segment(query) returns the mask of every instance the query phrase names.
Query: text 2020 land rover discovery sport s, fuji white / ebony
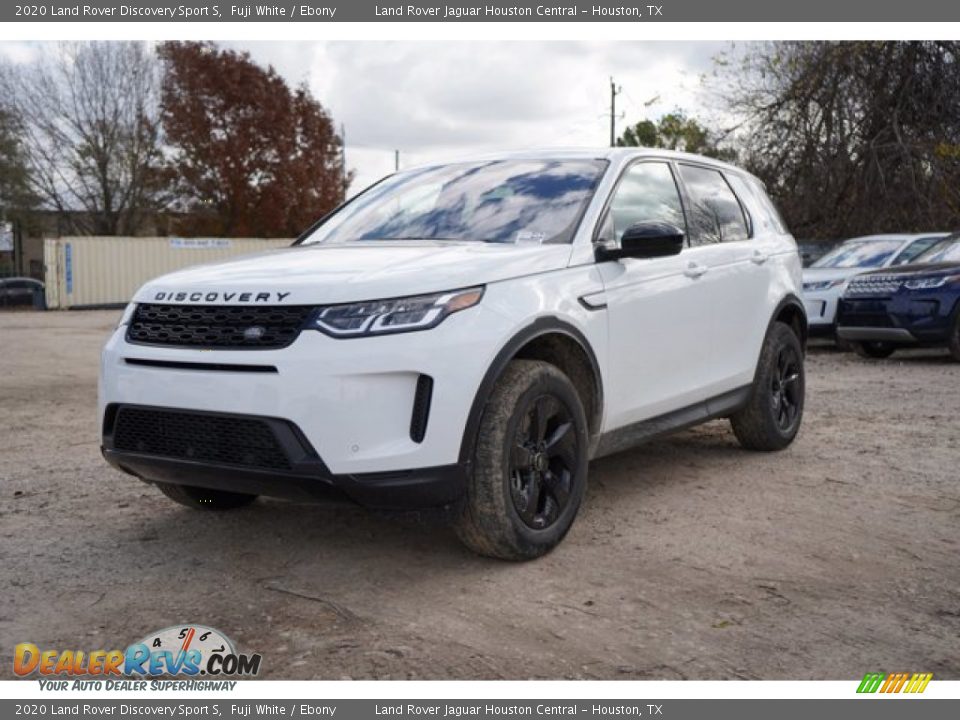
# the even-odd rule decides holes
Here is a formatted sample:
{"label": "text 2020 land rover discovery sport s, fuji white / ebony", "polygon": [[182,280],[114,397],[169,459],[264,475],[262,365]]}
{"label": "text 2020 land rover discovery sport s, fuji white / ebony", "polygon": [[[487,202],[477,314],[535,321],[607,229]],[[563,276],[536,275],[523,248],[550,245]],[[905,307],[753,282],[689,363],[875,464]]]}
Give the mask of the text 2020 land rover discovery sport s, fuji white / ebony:
{"label": "text 2020 land rover discovery sport s, fuji white / ebony", "polygon": [[788,446],[798,431],[803,411],[805,318],[800,294],[801,272],[796,246],[757,179],[734,167],[701,157],[651,150],[614,150],[514,154],[414,169],[386,178],[310,228],[292,248],[176,272],[150,282],[138,291],[103,353],[100,389],[103,451],[110,464],[153,484],[185,506],[215,509],[238,507],[261,495],[307,500],[337,496],[376,509],[445,508],[464,543],[482,554],[512,559],[535,558],[557,545],[573,523],[586,486],[588,461],[676,429],[726,416],[743,446],[771,451]]}

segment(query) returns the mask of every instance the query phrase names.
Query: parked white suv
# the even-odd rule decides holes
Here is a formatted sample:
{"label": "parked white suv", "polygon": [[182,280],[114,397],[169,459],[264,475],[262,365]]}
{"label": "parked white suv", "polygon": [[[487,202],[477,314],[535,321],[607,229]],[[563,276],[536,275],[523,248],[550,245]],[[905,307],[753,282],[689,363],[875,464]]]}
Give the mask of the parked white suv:
{"label": "parked white suv", "polygon": [[181,271],[156,279],[139,290],[103,353],[100,395],[104,455],[111,464],[157,486],[173,500],[200,509],[244,506],[259,494],[305,500],[336,496],[378,509],[446,508],[463,542],[481,554],[511,559],[530,559],[551,550],[570,529],[583,497],[589,460],[713,418],[729,417],[742,446],[773,451],[790,445],[800,426],[804,399],[804,346],[807,324],[800,295],[801,269],[796,247],[757,179],[731,166],[701,157],[655,150],[617,149],[514,154],[416,169],[389,176],[316,224],[292,248]]}

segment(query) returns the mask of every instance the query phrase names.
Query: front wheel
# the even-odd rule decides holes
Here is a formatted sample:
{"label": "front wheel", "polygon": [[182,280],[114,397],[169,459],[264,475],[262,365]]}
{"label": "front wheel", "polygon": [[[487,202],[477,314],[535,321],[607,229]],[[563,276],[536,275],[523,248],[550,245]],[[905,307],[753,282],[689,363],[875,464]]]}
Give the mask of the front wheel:
{"label": "front wheel", "polygon": [[802,345],[793,328],[777,321],[770,330],[762,348],[756,376],[747,404],[730,418],[733,430],[740,444],[747,449],[766,451],[780,450],[791,444],[799,430],[803,413],[805,393],[804,354]]}
{"label": "front wheel", "polygon": [[257,496],[192,486],[163,483],[156,483],[158,488],[170,499],[180,504],[193,509],[217,511],[233,509],[245,506],[256,500]]}
{"label": "front wheel", "polygon": [[543,361],[517,360],[510,363],[496,384],[482,415],[471,474],[468,482],[466,496],[455,525],[458,536],[469,548],[482,555],[509,560],[529,560],[549,552],[563,539],[574,521],[586,487],[588,456],[588,431],[584,409],[574,386],[559,369]]}
{"label": "front wheel", "polygon": [[871,359],[883,359],[892,355],[896,348],[891,343],[880,341],[866,341],[853,344],[854,351],[861,357]]}

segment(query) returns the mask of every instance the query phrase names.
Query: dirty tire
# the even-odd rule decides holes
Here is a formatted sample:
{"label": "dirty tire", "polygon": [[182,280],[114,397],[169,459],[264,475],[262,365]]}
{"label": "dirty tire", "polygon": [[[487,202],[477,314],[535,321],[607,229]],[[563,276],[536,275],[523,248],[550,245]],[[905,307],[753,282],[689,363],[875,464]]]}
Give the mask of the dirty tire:
{"label": "dirty tire", "polygon": [[948,349],[953,359],[960,362],[960,303],[955,313],[954,322],[948,341]]}
{"label": "dirty tire", "polygon": [[783,449],[790,445],[798,432],[802,420],[805,391],[804,358],[803,347],[793,328],[783,323],[775,322],[769,331],[763,345],[753,386],[746,406],[730,417],[733,430],[741,446],[747,449],[762,451],[773,451]]}
{"label": "dirty tire", "polygon": [[839,337],[837,334],[834,338],[834,341],[836,349],[842,352],[848,352],[853,351],[853,344],[849,341]]}
{"label": "dirty tire", "polygon": [[859,357],[870,359],[883,359],[892,355],[896,349],[892,344],[880,341],[866,341],[864,342],[856,342],[852,344],[855,352]]}
{"label": "dirty tire", "polygon": [[478,554],[513,561],[529,560],[544,555],[562,540],[574,521],[585,491],[588,460],[588,434],[586,416],[580,399],[570,380],[552,364],[531,360],[515,360],[509,364],[497,382],[483,411],[464,502],[455,521],[455,529],[462,542]]}
{"label": "dirty tire", "polygon": [[258,496],[197,487],[163,483],[156,483],[157,487],[170,499],[182,505],[195,509],[211,511],[229,510],[245,506],[253,502]]}

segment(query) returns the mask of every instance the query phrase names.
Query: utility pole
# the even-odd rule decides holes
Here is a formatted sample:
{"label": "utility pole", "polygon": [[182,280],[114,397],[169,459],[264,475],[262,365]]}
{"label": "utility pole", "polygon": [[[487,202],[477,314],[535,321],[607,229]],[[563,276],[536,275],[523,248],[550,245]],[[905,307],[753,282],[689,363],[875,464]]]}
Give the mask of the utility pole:
{"label": "utility pole", "polygon": [[395,171],[399,171],[400,165],[400,152],[398,148],[396,151],[395,149]]}
{"label": "utility pole", "polygon": [[615,83],[613,78],[611,75],[610,82],[610,147],[614,147],[616,144],[616,98],[622,91],[622,87],[618,87]]}
{"label": "utility pole", "polygon": [[345,128],[343,123],[341,123],[341,134],[340,138],[341,142],[341,177],[343,197],[345,200],[347,192],[347,180],[346,157],[345,149],[346,147],[346,141]]}

